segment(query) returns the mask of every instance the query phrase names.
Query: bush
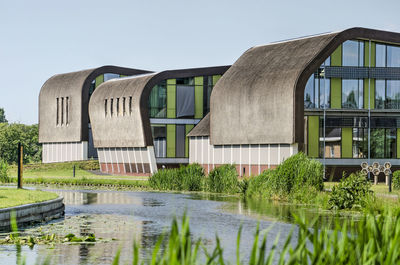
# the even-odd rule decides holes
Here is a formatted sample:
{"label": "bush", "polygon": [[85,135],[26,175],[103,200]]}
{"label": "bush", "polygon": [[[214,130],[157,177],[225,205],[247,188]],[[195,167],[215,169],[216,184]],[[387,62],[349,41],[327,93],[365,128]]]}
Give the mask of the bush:
{"label": "bush", "polygon": [[8,183],[12,181],[8,175],[8,165],[5,161],[1,160],[0,161],[0,182],[3,183]]}
{"label": "bush", "polygon": [[333,186],[331,194],[328,203],[331,209],[349,209],[365,207],[368,204],[369,200],[374,199],[373,191],[370,191],[371,185],[365,176],[358,172],[342,179],[339,184]]}
{"label": "bush", "polygon": [[207,183],[206,187],[207,191],[219,193],[237,193],[242,192],[241,184],[238,179],[238,175],[236,169],[234,165],[223,165],[212,170],[209,174],[207,179]]}
{"label": "bush", "polygon": [[246,196],[252,197],[263,198],[270,198],[271,196],[271,188],[268,186],[270,183],[272,176],[275,172],[274,170],[264,170],[260,175],[256,176],[250,178],[248,182],[248,187],[246,192]]}
{"label": "bush", "polygon": [[396,190],[400,190],[400,170],[397,170],[399,171],[395,171],[393,174],[393,178],[392,180],[393,188]]}
{"label": "bush", "polygon": [[205,180],[203,169],[199,164],[191,164],[186,166],[182,166],[178,169],[165,169],[159,170],[153,175],[149,179],[149,183],[152,188],[160,190],[178,190],[197,191],[201,191]]}

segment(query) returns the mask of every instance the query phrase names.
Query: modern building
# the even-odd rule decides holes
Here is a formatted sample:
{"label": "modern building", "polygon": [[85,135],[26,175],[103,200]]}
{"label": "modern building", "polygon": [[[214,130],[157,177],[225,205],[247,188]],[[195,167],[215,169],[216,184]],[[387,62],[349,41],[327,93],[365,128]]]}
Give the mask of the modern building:
{"label": "modern building", "polygon": [[382,164],[388,161],[397,168],[400,164],[400,35],[396,33],[362,28],[352,28],[343,31],[288,40],[254,47],[246,51],[221,78],[214,88],[211,98],[210,114],[197,125],[190,133],[190,161],[202,164],[207,171],[224,163],[236,164],[238,171],[241,175],[257,174],[267,168],[274,168],[285,158],[299,151],[303,151],[311,157],[318,159],[328,168],[328,175],[341,175],[343,170],[348,171],[359,170],[362,161],[377,162]]}
{"label": "modern building", "polygon": [[43,146],[42,159],[43,163],[83,160],[90,158],[97,158],[97,152],[93,145],[91,127],[88,112],[88,106],[91,95],[100,84],[110,79],[139,74],[148,73],[148,71],[111,66],[103,66],[98,68],[63,74],[59,74],[52,77],[45,82],[40,91],[39,100],[39,141]]}
{"label": "modern building", "polygon": [[192,128],[210,111],[210,93],[218,80],[230,66],[215,67],[175,70],[152,73],[117,79],[106,82],[99,86],[93,94],[89,104],[89,111],[93,134],[94,145],[98,152],[101,171],[116,174],[149,175],[157,171],[159,167],[169,167],[189,163],[189,147],[187,135]]}
{"label": "modern building", "polygon": [[[84,144],[90,141],[90,128],[93,133],[93,141],[102,171],[117,174],[151,175],[160,167],[169,167],[195,162],[201,164],[207,172],[222,164],[235,164],[240,176],[258,174],[269,168],[274,168],[291,155],[301,151],[323,163],[329,176],[341,176],[343,171],[351,172],[360,169],[361,162],[391,162],[394,168],[400,169],[400,33],[361,28],[352,28],[342,31],[298,38],[253,47],[248,50],[231,66],[175,70],[154,73],[131,69],[129,73],[106,69],[85,71],[57,76],[48,80],[43,87],[40,96],[40,140],[43,144],[43,162],[71,160],[74,148],[85,149]],[[133,76],[111,80],[98,86],[89,101],[90,86],[96,87],[95,77],[105,73],[120,73]],[[78,159],[86,159],[85,153],[81,152]],[[90,118],[90,127],[87,111],[88,103]]]}

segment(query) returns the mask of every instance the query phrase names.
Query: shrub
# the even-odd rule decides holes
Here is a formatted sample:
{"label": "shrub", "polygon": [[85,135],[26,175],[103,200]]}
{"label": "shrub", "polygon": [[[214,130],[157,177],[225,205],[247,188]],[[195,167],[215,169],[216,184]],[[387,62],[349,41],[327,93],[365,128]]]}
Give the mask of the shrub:
{"label": "shrub", "polygon": [[237,193],[241,192],[241,184],[239,183],[238,176],[236,169],[234,165],[223,165],[212,170],[209,174],[207,179],[207,183],[206,187],[207,191],[219,193]]}
{"label": "shrub", "polygon": [[153,175],[149,179],[149,183],[151,188],[162,190],[177,190],[198,191],[202,191],[203,183],[205,178],[204,174],[203,169],[199,164],[191,164],[186,166],[182,166],[178,169],[165,169],[159,170]]}
{"label": "shrub", "polygon": [[246,192],[246,196],[252,197],[263,198],[270,198],[271,196],[271,188],[267,186],[269,185],[272,177],[272,175],[276,172],[273,170],[265,170],[267,171],[263,171],[260,175],[256,176],[250,178],[248,182],[248,187]]}
{"label": "shrub", "polygon": [[400,170],[397,170],[399,171],[395,171],[393,174],[393,178],[392,180],[393,188],[396,190],[400,190]]}
{"label": "shrub", "polygon": [[365,176],[358,172],[342,179],[339,184],[333,186],[331,194],[328,202],[331,209],[352,209],[358,207],[365,207],[369,200],[374,199],[373,193],[370,189],[371,185]]}
{"label": "shrub", "polygon": [[3,183],[7,183],[11,182],[11,180],[8,174],[8,165],[5,161],[1,160],[0,161],[0,182]]}

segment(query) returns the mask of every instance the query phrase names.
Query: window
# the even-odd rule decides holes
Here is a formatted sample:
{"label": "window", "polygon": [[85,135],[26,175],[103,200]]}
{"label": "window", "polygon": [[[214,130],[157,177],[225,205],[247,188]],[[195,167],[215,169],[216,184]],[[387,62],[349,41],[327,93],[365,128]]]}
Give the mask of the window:
{"label": "window", "polygon": [[59,102],[59,98],[56,98],[56,125],[59,125],[59,122],[60,118],[59,120],[60,115]]}
{"label": "window", "polygon": [[62,97],[61,100],[61,125],[65,124],[64,123],[64,97]]}
{"label": "window", "polygon": [[386,129],[382,128],[379,128],[375,129],[371,129],[371,158],[396,158],[396,128],[390,128]]}
{"label": "window", "polygon": [[345,66],[364,66],[364,60],[363,62],[364,56],[364,42],[362,41],[348,40],[350,41],[345,41],[342,45],[342,65]]}
{"label": "window", "polygon": [[104,109],[105,117],[107,117],[107,99],[105,99],[104,102]]}
{"label": "window", "polygon": [[368,156],[368,129],[366,128],[353,128],[353,132],[352,135],[353,139],[352,142],[353,148],[352,146],[353,152],[353,158],[367,158]]}
{"label": "window", "polygon": [[110,115],[112,118],[113,114],[113,98],[111,98],[110,101]]}
{"label": "window", "polygon": [[400,47],[387,45],[387,67],[400,67]]}
{"label": "window", "polygon": [[118,97],[116,100],[116,116],[119,116],[120,114],[119,99]]}
{"label": "window", "polygon": [[119,74],[107,73],[105,73],[104,76],[104,82],[105,82],[112,79],[119,78],[120,76]]}
{"label": "window", "polygon": [[324,142],[325,140],[325,157],[328,158],[340,158],[341,156],[341,128],[334,128],[326,127],[325,130],[325,139],[324,139],[323,128],[321,125],[320,130],[320,157],[324,158]]}
{"label": "window", "polygon": [[154,149],[156,158],[157,157],[166,157],[166,127],[165,125],[157,124],[151,124],[151,128],[154,144]]}
{"label": "window", "polygon": [[69,123],[69,97],[66,97],[66,125],[70,124]]}
{"label": "window", "polygon": [[130,96],[129,99],[129,115],[133,114],[132,113],[132,96]]}
{"label": "window", "polygon": [[342,108],[351,109],[362,109],[363,107],[363,80],[361,79],[342,79]]}
{"label": "window", "polygon": [[123,111],[123,116],[127,115],[126,114],[126,99],[124,96],[122,101]]}
{"label": "window", "polygon": [[304,95],[304,107],[309,109],[316,108],[330,108],[330,79],[317,78],[316,79],[314,73],[307,82]]}
{"label": "window", "polygon": [[166,118],[167,98],[166,86],[166,82],[164,81],[159,84],[153,87],[153,88],[150,94],[149,101],[149,114],[151,118]]}
{"label": "window", "polygon": [[376,67],[386,67],[386,45],[380,44],[376,44],[376,50],[375,55],[376,53]]}
{"label": "window", "polygon": [[177,85],[176,88],[176,117],[179,118],[185,117],[188,118],[193,118],[193,117],[195,113],[195,91],[194,86],[184,85]]}
{"label": "window", "polygon": [[376,80],[375,83],[375,108],[378,109],[400,109],[400,80]]}

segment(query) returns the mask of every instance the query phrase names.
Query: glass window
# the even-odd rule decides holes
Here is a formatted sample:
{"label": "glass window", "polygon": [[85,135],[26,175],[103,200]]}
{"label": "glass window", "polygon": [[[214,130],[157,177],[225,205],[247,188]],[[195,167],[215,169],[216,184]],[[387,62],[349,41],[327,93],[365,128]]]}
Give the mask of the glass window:
{"label": "glass window", "polygon": [[[167,96],[166,89],[166,85],[165,81],[155,86],[154,86],[150,94],[149,101],[149,114],[151,118],[166,118]],[[132,101],[131,97],[129,103],[129,109],[131,113],[131,99]]]}
{"label": "glass window", "polygon": [[155,124],[151,124],[151,127],[154,145],[155,156],[158,157],[166,157],[166,127],[165,125]]}
{"label": "glass window", "polygon": [[350,41],[345,41],[342,45],[342,65],[345,66],[363,66],[364,43],[361,41],[348,40]]}
{"label": "glass window", "polygon": [[368,156],[368,129],[364,128],[353,128],[353,154],[353,158],[367,158]]}
{"label": "glass window", "polygon": [[319,83],[319,92],[320,96],[319,101],[319,107],[322,108],[329,108],[330,106],[330,79],[318,79]]}
{"label": "glass window", "polygon": [[176,88],[176,117],[178,118],[185,117],[190,118],[194,116],[195,108],[195,95],[194,86],[182,85],[177,85]]}
{"label": "glass window", "polygon": [[313,73],[307,82],[305,89],[304,96],[304,108],[309,109],[315,108],[314,93],[314,75]]}
{"label": "glass window", "polygon": [[400,67],[400,47],[394,46],[389,46],[388,44],[387,49],[387,67]]}
{"label": "glass window", "polygon": [[385,80],[375,80],[375,108],[378,109],[384,109],[385,107],[385,99],[386,101],[385,92]]}
{"label": "glass window", "polygon": [[104,82],[112,79],[119,78],[120,76],[119,74],[107,73],[105,73],[104,76]]}
{"label": "glass window", "polygon": [[356,79],[343,79],[342,82],[342,108],[353,109],[359,109],[363,108],[363,81],[361,78],[360,80]]}
{"label": "glass window", "polygon": [[396,128],[382,129],[384,128],[380,129],[371,129],[371,157],[374,158],[395,158],[396,156]]}
{"label": "glass window", "polygon": [[[341,128],[331,128],[327,127],[326,129],[325,127],[325,157],[328,158],[340,158],[341,156]],[[323,157],[324,153],[324,139],[323,128],[321,125],[320,132],[320,157],[324,158]]]}
{"label": "glass window", "polygon": [[387,87],[386,90],[386,108],[389,109],[400,109],[400,80],[387,80],[386,83]]}
{"label": "glass window", "polygon": [[385,67],[386,65],[386,45],[380,44],[376,44],[376,67]]}
{"label": "glass window", "polygon": [[182,85],[194,85],[194,77],[189,77],[187,78],[177,78],[176,80],[176,84],[179,85],[179,84]]}

